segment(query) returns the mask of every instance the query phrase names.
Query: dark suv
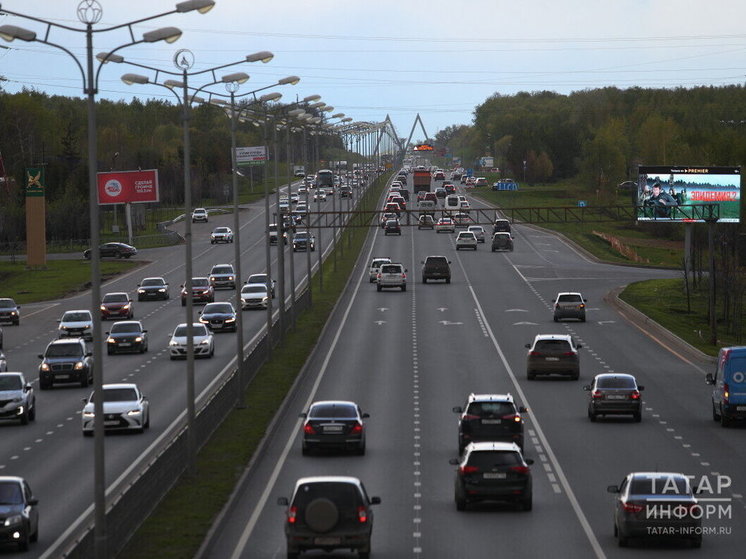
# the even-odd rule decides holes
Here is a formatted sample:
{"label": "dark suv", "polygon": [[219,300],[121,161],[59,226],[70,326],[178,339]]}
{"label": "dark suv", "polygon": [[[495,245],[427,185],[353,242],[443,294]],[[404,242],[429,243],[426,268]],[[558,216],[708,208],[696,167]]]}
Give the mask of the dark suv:
{"label": "dark suv", "polygon": [[510,394],[472,394],[468,398],[466,404],[463,408],[459,406],[453,408],[453,412],[461,414],[459,419],[458,430],[458,444],[459,454],[463,453],[464,448],[470,443],[484,441],[502,441],[516,443],[522,450],[524,441],[524,424],[520,414],[527,411],[525,407],[515,405],[513,398]]}
{"label": "dark suv", "polygon": [[327,552],[337,549],[347,549],[356,550],[360,559],[368,559],[370,555],[373,520],[373,512],[370,506],[381,503],[380,497],[369,497],[362,483],[358,478],[345,476],[318,476],[298,479],[291,499],[280,497],[277,504],[287,507],[285,527],[287,542],[287,559],[297,559],[302,551],[320,549]]}
{"label": "dark suv", "polygon": [[39,369],[39,387],[43,390],[49,389],[57,382],[78,382],[82,388],[93,382],[93,366],[92,353],[87,351],[84,340],[79,338],[73,339],[61,339],[50,342],[44,353],[37,356],[42,360]]}
{"label": "dark suv", "polygon": [[10,298],[0,298],[0,322],[9,322],[14,325],[19,325],[20,321],[20,314],[19,312],[20,306],[16,304],[14,300]]}
{"label": "dark suv", "polygon": [[451,283],[451,276],[450,261],[444,256],[428,256],[422,263],[422,282],[426,284],[428,279],[443,279],[447,283]]}

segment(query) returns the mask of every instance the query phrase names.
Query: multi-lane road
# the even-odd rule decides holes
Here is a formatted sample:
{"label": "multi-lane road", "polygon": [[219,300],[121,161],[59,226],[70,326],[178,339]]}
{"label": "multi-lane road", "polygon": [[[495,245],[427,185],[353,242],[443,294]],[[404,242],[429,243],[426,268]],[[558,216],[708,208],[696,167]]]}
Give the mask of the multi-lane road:
{"label": "multi-lane road", "polygon": [[[718,494],[702,495],[731,507],[703,521],[708,530],[701,550],[685,550],[693,556],[742,556],[744,544],[744,459],[743,428],[723,429],[711,419],[709,393],[703,377],[711,366],[680,356],[614,311],[602,298],[612,289],[640,279],[674,277],[674,272],[595,263],[553,234],[525,226],[516,226],[514,253],[492,253],[487,243],[476,251],[456,252],[453,235],[404,226],[402,237],[385,237],[381,229],[372,229],[351,285],[326,328],[301,383],[288,400],[260,458],[247,473],[200,555],[206,559],[285,557],[284,508],[275,504],[280,496],[289,497],[296,479],[303,476],[337,474],[358,476],[372,495],[380,496],[383,503],[375,508],[372,551],[374,557],[414,559],[653,556],[683,552],[682,547],[658,545],[619,549],[612,531],[613,496],[605,490],[633,471],[675,471],[714,481],[719,476],[729,476],[733,483]],[[457,455],[457,418],[451,407],[463,404],[469,392],[511,394],[531,411],[526,415],[526,456],[533,458],[533,511],[517,513],[512,507],[480,506],[458,513],[454,503],[454,467],[447,461]],[[314,400],[352,399],[371,415],[368,423],[366,455],[301,455],[299,414]],[[586,415],[587,393],[581,389],[595,373],[632,372],[645,387],[642,423],[625,418],[589,421]],[[580,381],[552,378],[527,381],[524,345],[540,333],[572,334],[582,344]],[[387,256],[406,265],[409,283],[407,291],[378,291],[368,282],[367,265],[374,256]],[[553,322],[550,305],[558,291],[581,291],[588,300],[587,322]],[[453,283],[420,282],[420,263],[426,255],[447,255],[452,262]],[[333,557],[353,556],[338,552]]]}

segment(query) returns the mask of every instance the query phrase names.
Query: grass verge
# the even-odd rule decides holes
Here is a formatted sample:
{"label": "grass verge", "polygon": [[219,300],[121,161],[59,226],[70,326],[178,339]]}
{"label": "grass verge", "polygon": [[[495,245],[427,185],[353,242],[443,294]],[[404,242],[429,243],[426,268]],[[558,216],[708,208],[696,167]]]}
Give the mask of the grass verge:
{"label": "grass verge", "polygon": [[[272,359],[259,370],[250,384],[245,395],[246,409],[233,409],[211,439],[200,451],[197,458],[197,475],[193,478],[184,477],[162,501],[133,537],[119,556],[131,559],[151,559],[156,553],[162,559],[180,559],[194,556],[202,542],[213,520],[227,501],[236,483],[261,441],[269,424],[317,342],[317,338],[345,287],[367,235],[368,228],[357,227],[348,229],[352,246],[346,245],[343,254],[337,254],[337,271],[333,271],[332,258],[328,258],[324,267],[323,292],[314,289],[312,307],[298,317],[296,328],[286,336],[284,343],[272,353]],[[377,201],[388,177],[384,174],[370,190],[368,197],[370,208]],[[348,243],[346,234],[341,241]]]}
{"label": "grass verge", "polygon": [[[83,260],[49,260],[45,269],[39,270],[27,270],[24,262],[0,262],[0,282],[3,297],[11,297],[19,304],[58,299],[70,294],[90,288],[91,275],[90,262]],[[141,265],[134,261],[101,261],[102,282]]]}

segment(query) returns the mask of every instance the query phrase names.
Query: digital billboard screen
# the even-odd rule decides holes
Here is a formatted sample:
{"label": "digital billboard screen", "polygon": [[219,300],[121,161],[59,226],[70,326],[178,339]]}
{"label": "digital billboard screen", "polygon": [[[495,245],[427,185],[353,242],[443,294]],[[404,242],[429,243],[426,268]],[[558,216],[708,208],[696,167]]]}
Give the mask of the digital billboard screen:
{"label": "digital billboard screen", "polygon": [[638,221],[704,222],[714,218],[721,222],[739,223],[740,217],[741,167],[667,166],[638,166],[637,217]]}

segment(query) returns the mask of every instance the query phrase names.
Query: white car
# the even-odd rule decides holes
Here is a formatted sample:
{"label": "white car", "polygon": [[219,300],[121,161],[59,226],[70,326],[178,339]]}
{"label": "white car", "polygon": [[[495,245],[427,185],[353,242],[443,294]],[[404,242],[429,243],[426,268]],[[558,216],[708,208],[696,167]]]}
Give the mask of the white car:
{"label": "white car", "polygon": [[369,268],[369,282],[371,283],[376,282],[378,274],[380,270],[381,265],[388,263],[391,263],[391,258],[387,257],[374,257]]}
{"label": "white car", "polygon": [[267,287],[266,283],[255,283],[251,284],[247,284],[243,286],[240,293],[242,310],[256,308],[267,309],[271,297]]}
{"label": "white car", "polygon": [[[214,337],[212,333],[204,324],[198,323],[192,323],[194,353],[195,357],[212,357],[214,354]],[[187,358],[187,323],[181,323],[175,329],[169,342],[169,349],[170,359]]]}
{"label": "white car", "polygon": [[71,337],[81,337],[87,340],[92,340],[92,325],[93,321],[92,316],[89,310],[81,309],[83,310],[73,310],[65,312],[59,321],[58,332],[59,330],[58,338]]}
{"label": "white car", "polygon": [[203,222],[208,222],[208,211],[204,208],[195,208],[192,213],[191,218],[193,224],[198,221]]}
{"label": "white car", "polygon": [[470,231],[474,233],[479,243],[485,243],[485,231],[482,225],[472,225],[467,228],[467,231]]}
{"label": "white car", "polygon": [[295,213],[300,215],[303,216],[308,214],[308,208],[305,202],[299,202],[296,207],[295,209]]}
{"label": "white car", "polygon": [[478,241],[474,233],[470,231],[462,231],[458,233],[456,240],[456,250],[470,248],[474,250],[477,250]]}
{"label": "white car", "polygon": [[[269,225],[269,238],[270,244],[278,244],[278,225],[274,223]],[[283,231],[282,235],[283,239],[283,244],[288,244],[288,237],[287,232]]]}
{"label": "white car", "polygon": [[233,234],[232,230],[228,227],[217,227],[212,231],[210,239],[212,244],[223,242],[228,243],[233,243]]}
{"label": "white car", "polygon": [[264,273],[258,273],[256,274],[251,274],[245,282],[245,285],[255,284],[259,284],[266,285],[270,289],[273,300],[275,297],[276,280],[270,279],[268,275]]}
{"label": "white car", "polygon": [[308,192],[308,188],[306,185],[302,185],[298,187],[298,194],[307,194]]}
{"label": "white car", "polygon": [[327,196],[326,192],[322,189],[318,189],[314,194],[313,200],[316,202],[326,201],[327,197]]}
{"label": "white car", "polygon": [[[134,383],[103,384],[103,402],[104,424],[105,430],[130,430],[141,433],[149,426],[149,403],[147,398]],[[95,391],[89,395],[81,414],[82,422],[82,428],[84,436],[92,436],[94,432],[94,422],[95,418],[94,405]]]}

